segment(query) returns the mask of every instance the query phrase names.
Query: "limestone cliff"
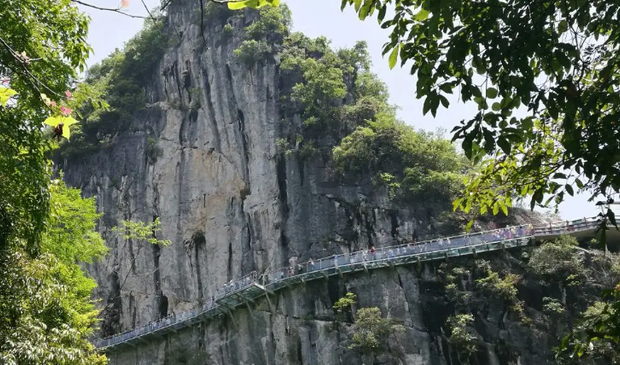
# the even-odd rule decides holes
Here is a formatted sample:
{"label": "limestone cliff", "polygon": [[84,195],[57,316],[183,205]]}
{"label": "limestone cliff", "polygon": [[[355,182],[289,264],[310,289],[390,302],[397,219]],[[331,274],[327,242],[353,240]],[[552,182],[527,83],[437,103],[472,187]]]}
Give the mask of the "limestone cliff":
{"label": "limestone cliff", "polygon": [[[397,239],[429,236],[439,212],[431,213],[423,203],[408,206],[390,201],[387,187],[373,185],[367,177],[346,185],[336,180],[328,160],[281,152],[276,141],[295,139],[290,126],[302,124],[300,115],[290,111],[283,99],[296,81],[281,71],[277,45],[249,66],[232,53],[242,45],[245,27],[258,16],[253,12],[231,17],[226,14],[201,14],[196,1],[183,0],[171,2],[164,29],[169,39],[163,53],[142,85],[147,105],[124,120],[125,128],[95,150],[67,156],[58,163],[70,185],[82,188],[86,196],[96,196],[99,209],[106,214],[100,227],[112,251],[104,261],[87,267],[99,284],[96,294],[104,303],[102,331],[104,336],[138,326],[167,315],[189,309],[211,295],[217,286],[255,270],[262,273],[285,265],[292,255],[304,260],[333,253],[391,244]],[[332,304],[349,289],[357,293],[360,306],[379,306],[384,314],[402,321],[408,330],[383,355],[362,361],[389,364],[456,364],[441,325],[446,316],[435,266],[426,266],[418,273],[415,268],[400,268],[312,284],[279,294],[270,311],[265,301],[252,311],[236,311],[233,319],[221,319],[133,349],[111,355],[111,364],[267,364],[356,364],[363,360],[359,353],[345,349],[351,325],[334,328]],[[476,325],[484,345],[479,364],[544,364],[550,360],[550,349],[554,339],[539,330],[524,329],[491,303]],[[109,229],[124,219],[151,221],[158,217],[162,224],[161,236],[173,241],[168,248],[119,240]],[[499,343],[508,343],[520,353],[505,355]],[[329,147],[338,142],[323,138],[318,143]],[[533,217],[516,216],[517,222]]]}
{"label": "limestone cliff", "polygon": [[[162,339],[110,354],[111,364],[262,364],[277,365],[300,364],[405,364],[409,365],[470,364],[500,365],[517,364],[556,364],[552,348],[558,344],[557,339],[575,318],[576,309],[585,309],[600,283],[575,282],[569,285],[551,280],[543,282],[529,270],[524,257],[533,252],[529,249],[416,267],[402,267],[314,282],[279,293],[268,301],[264,299],[251,309],[236,310],[233,317],[225,317],[202,326],[184,330]],[[390,338],[378,355],[349,349],[355,328],[348,319],[339,323],[331,305],[347,291],[358,294],[357,308],[378,306],[384,315],[404,325],[406,331]],[[470,356],[463,356],[457,342],[451,340],[445,321],[457,310],[473,315],[469,328],[474,351]],[[495,289],[481,290],[478,279],[489,269],[522,276],[512,303]],[[574,256],[581,263],[591,262],[592,257],[585,254]],[[511,309],[515,303],[523,307],[522,314]],[[450,281],[457,283],[455,291],[445,284]],[[609,282],[619,279],[617,272]],[[595,364],[609,364],[614,362],[604,361]],[[543,255],[541,259],[554,259]]]}

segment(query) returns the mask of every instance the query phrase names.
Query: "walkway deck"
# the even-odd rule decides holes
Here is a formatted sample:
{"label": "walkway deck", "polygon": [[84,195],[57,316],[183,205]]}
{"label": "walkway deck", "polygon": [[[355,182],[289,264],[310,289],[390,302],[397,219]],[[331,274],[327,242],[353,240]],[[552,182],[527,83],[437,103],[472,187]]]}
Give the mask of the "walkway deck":
{"label": "walkway deck", "polygon": [[408,265],[424,262],[530,245],[537,241],[554,239],[563,234],[569,234],[582,239],[593,237],[597,227],[596,218],[591,218],[567,222],[561,222],[538,227],[522,226],[464,235],[378,249],[374,252],[362,251],[332,256],[298,266],[294,270],[283,268],[264,275],[259,279],[255,272],[220,288],[215,295],[200,308],[165,318],[127,332],[95,341],[95,346],[109,352],[116,347],[127,345],[132,346],[139,342],[158,337],[211,319],[219,315],[231,315],[236,308],[254,303],[258,298],[293,286],[299,283],[340,275],[402,265]]}

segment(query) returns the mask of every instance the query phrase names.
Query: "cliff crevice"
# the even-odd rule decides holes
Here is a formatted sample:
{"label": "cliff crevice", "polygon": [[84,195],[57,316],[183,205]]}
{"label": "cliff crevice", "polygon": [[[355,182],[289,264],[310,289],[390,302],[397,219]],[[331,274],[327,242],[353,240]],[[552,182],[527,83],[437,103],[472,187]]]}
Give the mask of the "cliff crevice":
{"label": "cliff crevice", "polygon": [[[84,195],[96,196],[99,210],[106,213],[100,228],[112,251],[102,262],[86,266],[99,285],[95,295],[104,300],[102,335],[114,334],[200,305],[226,282],[257,270],[259,275],[296,262],[401,242],[457,233],[465,218],[446,213],[460,159],[450,144],[401,128],[390,112],[384,87],[363,65],[365,49],[331,51],[326,40],[309,40],[279,27],[285,18],[251,11],[233,14],[209,1],[201,27],[195,1],[173,1],[161,32],[167,37],[153,67],[153,76],[140,81],[142,107],[115,114],[116,132],[106,135],[103,122],[99,124],[97,149],[64,155],[58,162],[68,183],[82,188]],[[450,344],[446,321],[456,311],[472,312],[477,352],[468,358],[472,364],[550,364],[556,329],[536,330],[522,324],[517,312],[504,302],[496,302],[491,294],[478,294],[473,274],[464,275],[450,290],[438,264],[382,270],[310,283],[284,291],[231,314],[110,355],[111,364],[264,365],[408,364],[459,365],[464,356]],[[357,293],[357,308],[378,307],[384,316],[404,324],[405,332],[391,339],[381,354],[349,349],[357,326],[336,321],[333,306],[347,292]],[[121,239],[110,229],[125,219],[152,221],[154,217],[161,220],[162,231],[156,236],[173,241],[166,248]],[[542,288],[519,283],[519,300],[527,317],[546,323],[548,316],[542,315]],[[542,220],[539,216],[515,209],[509,218],[479,221],[479,228]],[[488,259],[511,273],[526,265],[519,258],[506,254]],[[434,143],[444,149],[443,165],[425,159],[424,143]],[[575,300],[567,287],[559,295],[564,306]],[[332,65],[345,59],[362,66]],[[344,165],[349,175],[340,177]],[[200,33],[204,27],[206,46]]]}

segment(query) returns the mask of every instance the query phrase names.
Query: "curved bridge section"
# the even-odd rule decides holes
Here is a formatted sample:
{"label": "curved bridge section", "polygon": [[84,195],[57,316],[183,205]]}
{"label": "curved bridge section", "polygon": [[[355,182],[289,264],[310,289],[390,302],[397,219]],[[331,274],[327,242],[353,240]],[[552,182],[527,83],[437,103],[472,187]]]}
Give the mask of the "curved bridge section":
{"label": "curved bridge section", "polygon": [[298,283],[315,280],[332,276],[396,266],[405,265],[518,247],[530,245],[537,241],[554,239],[563,234],[569,234],[579,238],[594,237],[598,222],[596,217],[571,221],[566,221],[540,226],[525,225],[432,240],[382,248],[374,250],[367,250],[332,256],[276,270],[260,277],[254,272],[242,278],[224,285],[202,306],[193,310],[170,316],[123,333],[95,341],[95,346],[104,350],[109,351],[118,346],[131,345],[209,320],[219,315],[231,314],[237,307],[246,306],[263,296],[267,296],[282,289],[289,288]]}

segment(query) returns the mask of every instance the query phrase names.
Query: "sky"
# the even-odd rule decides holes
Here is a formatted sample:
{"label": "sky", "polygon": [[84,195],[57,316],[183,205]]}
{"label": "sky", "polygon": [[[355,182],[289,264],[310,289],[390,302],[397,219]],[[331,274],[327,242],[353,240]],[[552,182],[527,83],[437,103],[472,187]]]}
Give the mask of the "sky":
{"label": "sky", "polygon": [[[475,113],[476,107],[470,104],[465,105],[454,98],[449,99],[450,105],[448,109],[439,108],[435,119],[428,113],[425,117],[422,113],[423,101],[415,99],[415,77],[409,74],[407,66],[401,69],[398,65],[391,71],[388,66],[387,57],[383,58],[381,54],[383,44],[388,40],[389,30],[381,29],[375,19],[370,18],[361,22],[351,8],[340,11],[340,0],[289,0],[287,3],[292,12],[294,30],[302,32],[311,37],[324,36],[331,40],[333,48],[352,47],[358,40],[366,40],[373,63],[373,71],[387,84],[391,98],[391,102],[399,107],[398,115],[402,120],[416,128],[432,131],[440,127],[449,131],[463,119],[470,117]],[[88,40],[94,53],[89,60],[89,66],[100,61],[117,48],[122,48],[123,44],[137,33],[142,28],[142,20],[128,17],[121,14],[82,7],[92,18]],[[563,219],[577,219],[596,215],[599,211],[593,204],[587,202],[588,196],[579,195],[574,197],[568,197],[560,206],[560,214]],[[150,8],[160,4],[158,0],[131,0],[126,12],[137,15],[147,15],[142,1]],[[101,7],[117,8],[120,4],[121,0],[88,0],[92,4]]]}

